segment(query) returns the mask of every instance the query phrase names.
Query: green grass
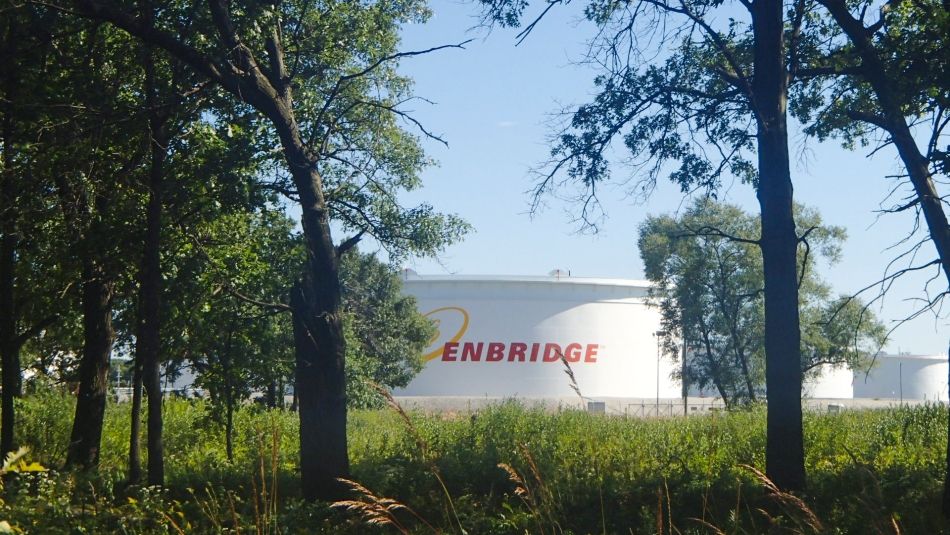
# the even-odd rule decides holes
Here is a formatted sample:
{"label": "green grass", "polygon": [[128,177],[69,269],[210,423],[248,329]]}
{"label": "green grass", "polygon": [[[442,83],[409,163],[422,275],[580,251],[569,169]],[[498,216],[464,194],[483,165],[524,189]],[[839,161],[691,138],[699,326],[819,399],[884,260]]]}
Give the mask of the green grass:
{"label": "green grass", "polygon": [[[798,532],[815,532],[798,524],[805,513],[771,498],[747,465],[764,469],[765,415],[763,410],[667,420],[644,420],[594,416],[578,412],[547,413],[508,403],[468,415],[446,417],[411,414],[412,432],[394,411],[352,411],[349,429],[353,479],[377,495],[394,498],[446,533],[458,532],[458,523],[469,533],[657,533],[712,533],[704,521],[730,533],[759,533],[778,523]],[[172,522],[184,532],[256,532],[265,523],[272,533],[343,533],[394,532],[392,527],[368,527],[357,514],[304,503],[297,498],[296,463],[298,442],[295,414],[246,406],[236,413],[235,462],[226,461],[222,426],[210,418],[203,402],[165,401],[166,490],[127,488],[122,485],[128,445],[128,405],[109,405],[99,476],[54,472],[41,476],[16,476],[7,480],[2,517],[30,533],[178,533]],[[947,411],[942,405],[911,408],[807,415],[805,420],[808,491],[801,497],[822,523],[822,533],[892,533],[895,520],[903,533],[936,533],[947,529],[939,508],[947,433]],[[20,437],[31,449],[30,458],[55,469],[63,460],[74,404],[68,396],[53,392],[25,399],[20,405]],[[404,510],[394,517],[413,532],[432,532]],[[270,477],[277,477],[276,516],[265,519],[260,511],[273,499]],[[515,495],[516,485],[500,464],[506,464],[524,481],[522,496]],[[261,499],[260,471],[263,458],[268,499]],[[444,480],[447,496],[435,475]],[[276,456],[270,452],[276,435]]]}

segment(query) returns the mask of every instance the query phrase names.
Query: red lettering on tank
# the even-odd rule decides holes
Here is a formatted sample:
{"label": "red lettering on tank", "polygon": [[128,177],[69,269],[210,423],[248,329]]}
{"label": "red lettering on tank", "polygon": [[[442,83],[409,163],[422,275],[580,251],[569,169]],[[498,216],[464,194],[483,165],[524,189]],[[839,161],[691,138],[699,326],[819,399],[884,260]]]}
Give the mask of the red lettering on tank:
{"label": "red lettering on tank", "polygon": [[555,343],[531,343],[529,352],[529,344],[521,342],[493,342],[489,343],[481,342],[445,342],[440,360],[447,362],[481,362],[484,353],[484,362],[499,362],[507,360],[509,362],[547,362],[552,363],[560,361],[562,357],[569,363],[596,363],[599,350],[599,344],[592,344],[570,343],[565,346]]}
{"label": "red lettering on tank", "polygon": [[530,357],[530,361],[532,362],[536,362],[538,358],[539,351],[540,345],[539,343],[533,343],[532,345],[532,349]]}
{"label": "red lettering on tank", "polygon": [[444,344],[443,352],[441,359],[443,361],[456,361],[456,353],[458,349],[459,344],[456,342],[449,342]]}
{"label": "red lettering on tank", "polygon": [[461,357],[461,361],[469,360],[475,362],[480,361],[484,344],[481,341],[476,344],[467,341],[463,346]]}
{"label": "red lettering on tank", "polygon": [[596,359],[599,346],[598,344],[588,344],[586,350],[584,361],[586,363],[596,363],[597,361]]}
{"label": "red lettering on tank", "polygon": [[493,342],[495,343],[489,343],[487,350],[486,361],[493,362],[500,361],[504,359],[505,351],[505,344],[503,343]]}
{"label": "red lettering on tank", "polygon": [[527,348],[527,344],[523,343],[516,342],[510,344],[508,356],[508,361],[513,362],[517,360],[519,362],[524,362],[525,360]]}
{"label": "red lettering on tank", "polygon": [[571,343],[566,346],[564,354],[566,361],[570,363],[578,362],[580,360],[582,351],[582,345],[578,343]]}

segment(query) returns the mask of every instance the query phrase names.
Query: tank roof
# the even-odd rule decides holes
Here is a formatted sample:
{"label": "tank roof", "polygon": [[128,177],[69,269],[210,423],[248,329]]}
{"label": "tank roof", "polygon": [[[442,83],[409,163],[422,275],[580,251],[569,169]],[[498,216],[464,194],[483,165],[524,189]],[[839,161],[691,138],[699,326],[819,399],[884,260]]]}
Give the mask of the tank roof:
{"label": "tank roof", "polygon": [[932,360],[947,361],[948,357],[945,355],[922,355],[906,353],[896,354],[879,353],[875,358],[880,359],[890,359],[913,360]]}
{"label": "tank roof", "polygon": [[405,270],[402,275],[402,281],[407,282],[468,282],[529,283],[590,285],[605,286],[647,288],[653,286],[652,282],[646,280],[614,278],[600,278],[565,276],[534,276],[512,275],[430,275],[418,274],[410,270]]}

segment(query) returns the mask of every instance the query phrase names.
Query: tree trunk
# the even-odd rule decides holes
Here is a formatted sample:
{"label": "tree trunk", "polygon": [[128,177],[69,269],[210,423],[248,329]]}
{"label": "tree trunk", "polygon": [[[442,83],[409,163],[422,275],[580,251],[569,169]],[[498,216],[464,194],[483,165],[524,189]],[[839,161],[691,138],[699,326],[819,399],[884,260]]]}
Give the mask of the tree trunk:
{"label": "tree trunk", "polygon": [[164,165],[167,158],[168,137],[163,126],[167,119],[159,115],[155,84],[152,52],[148,51],[145,60],[147,102],[149,111],[150,154],[149,187],[143,254],[139,277],[139,311],[140,317],[136,342],[136,353],[142,364],[143,381],[148,400],[147,415],[148,481],[149,485],[164,485],[162,404],[163,396],[161,385],[161,262],[160,258],[162,222]]}
{"label": "tree trunk", "polygon": [[[0,372],[3,376],[0,381],[0,456],[5,459],[6,453],[14,449],[15,406],[14,399],[19,394],[21,378],[19,351],[21,346],[17,341],[17,314],[15,302],[15,271],[18,240],[16,231],[17,209],[17,199],[13,161],[13,109],[16,96],[16,77],[12,66],[4,66],[3,79],[3,109],[2,140],[3,148],[0,181]],[[18,41],[14,31],[15,22],[11,16],[4,43],[12,52]]]}
{"label": "tree trunk", "polygon": [[[14,449],[15,410],[14,399],[19,394],[21,373],[19,352],[20,346],[17,340],[16,317],[14,298],[14,278],[16,237],[4,230],[0,242],[0,366],[2,366],[2,374],[0,398],[0,457]],[[13,209],[12,205],[3,201],[2,205],[7,212]],[[10,177],[4,177],[4,181],[10,180]]]}
{"label": "tree trunk", "polygon": [[267,408],[271,409],[275,409],[277,406],[277,384],[276,380],[272,379],[268,383],[265,400]]}
{"label": "tree trunk", "polygon": [[703,343],[705,350],[706,359],[712,369],[712,374],[713,382],[726,408],[730,408],[730,399],[727,392],[722,383],[722,376],[721,367],[713,355],[711,344],[709,337],[709,331],[703,318],[699,318],[700,328]]}
{"label": "tree trunk", "polygon": [[139,355],[135,355],[133,363],[130,435],[128,466],[128,483],[133,484],[138,484],[141,480],[142,471],[141,466],[141,418],[142,396],[142,370]]}
{"label": "tree trunk", "polygon": [[785,490],[799,490],[805,487],[804,453],[801,400],[802,373],[801,369],[797,269],[797,250],[798,242],[793,215],[793,188],[790,175],[786,115],[787,93],[787,76],[783,38],[783,3],[778,1],[758,0],[751,7],[754,38],[752,101],[757,121],[758,166],[759,176],[757,194],[761,209],[761,244],[764,274],[766,381],[768,409],[767,418],[766,472],[775,484]]}
{"label": "tree trunk", "polygon": [[79,387],[75,414],[66,461],[66,467],[94,468],[98,463],[101,438],[108,386],[108,375],[114,334],[111,317],[112,283],[106,279],[104,270],[92,260],[87,258],[83,262],[82,305],[84,342],[79,369]]}
{"label": "tree trunk", "polygon": [[346,417],[345,374],[343,368],[343,342],[338,315],[324,319],[318,314],[319,307],[312,305],[317,300],[304,288],[313,287],[305,273],[304,281],[292,294],[293,319],[296,357],[295,373],[296,381],[295,392],[300,421],[300,449],[303,492],[306,498],[330,500],[338,497],[345,491],[336,478],[347,477],[349,472],[346,437]]}
{"label": "tree trunk", "polygon": [[225,387],[226,393],[226,413],[225,430],[226,454],[228,461],[233,463],[234,459],[233,446],[233,407],[234,403],[233,398],[232,386],[228,385]]}
{"label": "tree trunk", "polygon": [[316,168],[316,163],[308,154],[290,107],[289,87],[282,98],[268,114],[280,137],[284,154],[298,192],[308,261],[301,281],[292,293],[291,303],[294,320],[296,394],[300,419],[300,446],[302,491],[306,499],[335,500],[346,494],[346,488],[336,479],[349,477],[346,429],[345,341],[343,332],[338,259],[329,224],[329,214],[322,188],[322,179]]}

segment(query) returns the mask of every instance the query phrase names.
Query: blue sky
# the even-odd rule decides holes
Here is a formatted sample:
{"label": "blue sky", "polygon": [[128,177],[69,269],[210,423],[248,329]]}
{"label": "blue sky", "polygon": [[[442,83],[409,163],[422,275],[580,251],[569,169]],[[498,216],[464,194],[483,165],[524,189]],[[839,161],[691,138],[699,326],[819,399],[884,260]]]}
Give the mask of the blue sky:
{"label": "blue sky", "polygon": [[[545,209],[530,216],[531,170],[547,157],[552,114],[567,106],[588,100],[595,71],[574,62],[583,57],[585,39],[592,35],[591,26],[580,20],[578,8],[554,10],[519,47],[514,45],[516,31],[473,29],[478,23],[476,8],[470,3],[432,2],[434,16],[427,24],[408,26],[404,32],[404,51],[475,39],[462,50],[447,50],[403,61],[401,71],[415,79],[417,94],[436,103],[414,105],[414,116],[449,142],[448,148],[434,142],[425,143],[430,155],[440,163],[424,173],[424,188],[407,196],[406,202],[428,201],[442,211],[458,213],[472,224],[476,231],[437,260],[415,260],[407,266],[421,273],[542,275],[555,268],[570,270],[574,276],[643,278],[643,270],[636,246],[637,225],[649,214],[674,212],[685,204],[679,188],[663,180],[646,203],[630,197],[621,185],[605,185],[600,194],[607,214],[597,235],[579,233],[574,204],[548,196]],[[819,210],[827,223],[847,228],[848,234],[841,263],[821,266],[822,275],[840,293],[852,293],[880,278],[895,251],[886,249],[903,237],[913,225],[912,217],[902,214],[879,217],[876,213],[895,184],[887,177],[900,169],[895,153],[887,148],[868,158],[868,150],[846,151],[834,142],[820,144],[795,133],[791,142],[796,200]],[[887,349],[923,353],[945,353],[947,345],[947,321],[928,314],[899,327]],[[897,284],[875,310],[888,325],[912,312],[927,277],[916,277]],[[727,186],[720,197],[758,213],[753,190],[748,186],[738,183]],[[920,254],[928,259],[936,255],[929,243]],[[623,166],[616,166],[615,176],[624,176]]]}

